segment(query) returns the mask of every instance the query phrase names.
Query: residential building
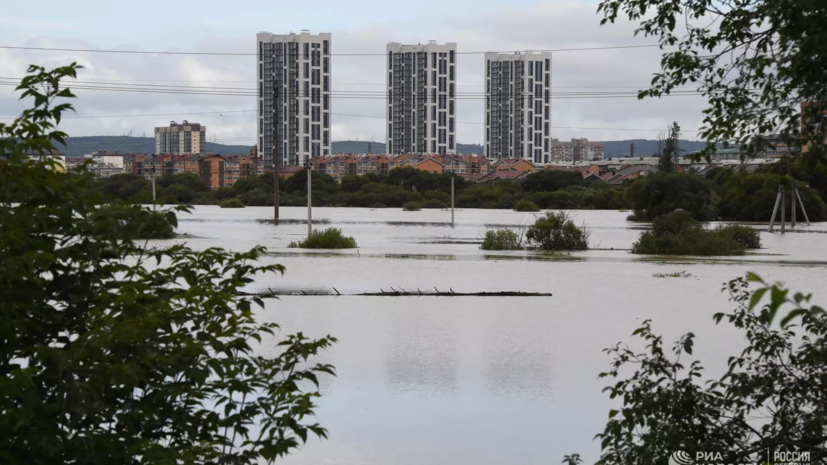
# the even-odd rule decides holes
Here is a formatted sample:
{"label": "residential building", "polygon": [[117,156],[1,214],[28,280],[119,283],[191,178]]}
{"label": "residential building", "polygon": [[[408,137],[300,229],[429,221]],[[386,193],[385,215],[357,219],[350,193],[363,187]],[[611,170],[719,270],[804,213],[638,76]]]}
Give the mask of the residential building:
{"label": "residential building", "polygon": [[562,142],[556,139],[551,139],[552,149],[551,158],[552,162],[575,162],[596,161],[604,159],[604,143],[597,141],[590,141],[585,138],[575,138],[568,142]]}
{"label": "residential building", "polygon": [[509,159],[504,159],[494,160],[491,164],[492,171],[512,171],[532,173],[536,172],[536,165],[529,160],[518,158],[511,158]]}
{"label": "residential building", "polygon": [[224,156],[224,187],[232,187],[238,180],[257,175],[257,171],[258,161],[257,157],[243,156]]}
{"label": "residential building", "polygon": [[411,153],[456,154],[456,105],[455,98],[456,76],[456,43],[437,44],[434,40],[427,44],[405,45],[397,43],[387,43],[387,152],[396,155]]}
{"label": "residential building", "polygon": [[[274,144],[278,152],[276,158],[280,166],[305,164],[309,159],[331,154],[330,118],[331,114],[331,33],[310,34],[307,30],[297,34],[277,35],[265,32],[257,34],[258,72],[258,156],[263,159],[265,168],[272,168],[274,164]],[[273,135],[274,116],[278,125]]]}
{"label": "residential building", "polygon": [[206,151],[206,127],[198,123],[190,123],[185,119],[181,125],[172,120],[169,127],[156,127],[154,131],[155,133],[155,153],[160,154],[185,154],[202,153]]}
{"label": "residential building", "polygon": [[551,53],[536,53],[529,52],[511,54],[485,53],[485,156],[490,159],[518,158],[527,160],[539,165],[550,162],[551,151]]}

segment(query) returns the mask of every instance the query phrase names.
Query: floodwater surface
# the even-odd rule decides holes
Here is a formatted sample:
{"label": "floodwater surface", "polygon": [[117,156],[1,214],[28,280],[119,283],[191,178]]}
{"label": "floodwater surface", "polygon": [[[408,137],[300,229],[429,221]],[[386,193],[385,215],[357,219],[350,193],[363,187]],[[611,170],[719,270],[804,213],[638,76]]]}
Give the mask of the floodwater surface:
{"label": "floodwater surface", "polygon": [[[761,232],[764,249],[743,257],[699,258],[631,256],[628,249],[647,225],[625,221],[626,213],[614,211],[573,211],[574,221],[590,228],[592,250],[560,256],[535,252],[485,252],[478,248],[486,229],[501,227],[521,228],[534,221],[534,214],[497,210],[457,210],[454,228],[450,223],[450,212],[320,208],[313,209],[314,228],[338,227],[358,241],[357,250],[319,252],[286,248],[289,242],[306,236],[306,208],[282,207],[280,226],[273,226],[273,208],[223,209],[205,206],[179,218],[179,232],[190,235],[178,240],[198,249],[217,246],[239,251],[260,245],[269,249],[262,261],[286,266],[285,276],[260,276],[248,290],[331,291],[334,287],[343,294],[385,290],[478,292],[521,291],[552,293],[553,297],[440,297],[288,296],[268,300],[260,318],[280,323],[286,334],[301,331],[314,338],[331,334],[340,340],[318,360],[335,365],[339,377],[323,379],[316,419],[329,430],[329,440],[312,439],[284,462],[291,464],[396,465],[453,464],[557,464],[565,454],[580,453],[588,464],[599,457],[599,444],[592,438],[604,428],[609,409],[618,406],[600,391],[610,382],[598,378],[611,361],[601,350],[622,340],[642,349],[629,335],[646,319],[670,342],[689,330],[697,335],[695,354],[713,375],[724,369],[726,357],[740,352],[745,338],[728,326],[713,324],[712,314],[733,308],[721,284],[752,270],[768,280],[781,280],[797,291],[816,293],[815,302],[827,303],[827,224],[804,225],[785,235]],[[653,273],[690,272],[689,278],[654,278]]]}

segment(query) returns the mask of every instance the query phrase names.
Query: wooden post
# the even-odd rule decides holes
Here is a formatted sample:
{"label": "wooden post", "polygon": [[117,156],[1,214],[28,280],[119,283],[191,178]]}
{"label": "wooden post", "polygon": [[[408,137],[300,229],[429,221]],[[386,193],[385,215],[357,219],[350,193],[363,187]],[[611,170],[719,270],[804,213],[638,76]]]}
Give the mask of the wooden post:
{"label": "wooden post", "polygon": [[785,234],[786,230],[786,197],[785,192],[783,189],[781,192],[781,235]]}
{"label": "wooden post", "polygon": [[796,187],[794,194],[798,201],[801,207],[806,221],[807,221],[808,225],[812,225],[810,221],[802,200],[798,191]]}
{"label": "wooden post", "polygon": [[781,189],[783,188],[779,184],[777,196],[772,215],[770,220],[769,227],[769,232],[773,232],[773,228],[776,217],[781,200],[782,196]]}
{"label": "wooden post", "polygon": [[312,235],[312,188],[311,163],[309,157],[306,163],[307,177],[307,202],[308,230],[308,238]]}
{"label": "wooden post", "polygon": [[452,171],[451,182],[451,224],[453,228],[454,226],[454,218],[455,220],[454,207],[455,203],[454,202],[455,195],[454,194],[454,174]]}
{"label": "wooden post", "polygon": [[153,202],[157,201],[156,200],[156,189],[155,176],[153,173],[152,182],[152,194]]}

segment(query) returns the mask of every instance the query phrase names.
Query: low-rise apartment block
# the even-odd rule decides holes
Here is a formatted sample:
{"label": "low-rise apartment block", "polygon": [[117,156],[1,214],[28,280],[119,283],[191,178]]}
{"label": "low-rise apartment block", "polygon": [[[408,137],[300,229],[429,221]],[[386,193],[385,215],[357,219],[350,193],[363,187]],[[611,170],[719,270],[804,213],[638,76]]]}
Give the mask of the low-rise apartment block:
{"label": "low-rise apartment block", "polygon": [[562,142],[556,139],[552,139],[552,162],[575,162],[598,161],[604,159],[604,143],[597,141],[590,141],[584,138],[577,139],[575,138],[568,142]]}

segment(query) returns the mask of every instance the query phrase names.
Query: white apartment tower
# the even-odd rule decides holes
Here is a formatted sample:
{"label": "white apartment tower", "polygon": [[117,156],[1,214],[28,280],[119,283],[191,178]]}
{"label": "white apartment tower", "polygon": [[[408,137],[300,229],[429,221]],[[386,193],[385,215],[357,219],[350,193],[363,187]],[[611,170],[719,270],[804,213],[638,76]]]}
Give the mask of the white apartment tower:
{"label": "white apartment tower", "polygon": [[456,107],[455,98],[456,76],[456,42],[440,45],[432,41],[427,44],[409,45],[391,43],[387,45],[388,68],[387,75],[387,153],[392,154],[419,153],[456,154]]}
{"label": "white apartment tower", "polygon": [[511,158],[522,158],[539,165],[550,162],[551,144],[551,53],[528,53],[511,54],[485,53],[485,83],[486,89],[485,112],[485,156],[490,159]]}
{"label": "white apartment tower", "polygon": [[[279,166],[304,164],[311,158],[331,154],[330,101],[331,77],[331,33],[310,34],[307,30],[297,34],[278,35],[267,33],[257,33],[258,63],[258,155],[263,158],[264,166],[272,168],[275,142]],[[275,141],[273,133],[274,118],[277,124]]]}

